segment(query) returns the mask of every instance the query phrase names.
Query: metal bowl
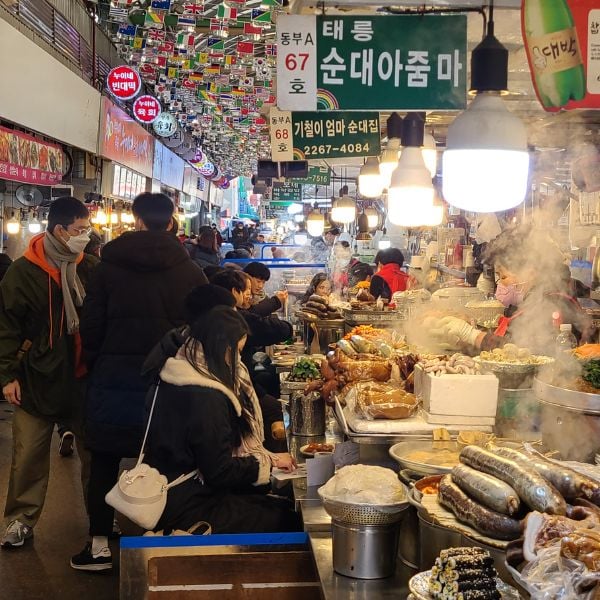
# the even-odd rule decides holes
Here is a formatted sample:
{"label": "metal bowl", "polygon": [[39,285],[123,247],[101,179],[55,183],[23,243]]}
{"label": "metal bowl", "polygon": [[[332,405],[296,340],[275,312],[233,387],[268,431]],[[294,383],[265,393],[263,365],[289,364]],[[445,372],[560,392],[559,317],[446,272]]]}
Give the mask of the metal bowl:
{"label": "metal bowl", "polygon": [[459,445],[454,441],[435,442],[428,440],[429,441],[400,442],[394,445],[389,449],[389,453],[392,458],[397,461],[402,469],[408,469],[424,476],[448,473],[451,471],[454,465],[450,466],[435,464],[435,461],[428,462],[416,460],[411,456],[418,452],[426,452],[435,453],[437,449],[439,452],[450,451],[457,452],[457,459],[456,464],[458,464],[458,453],[461,451]]}

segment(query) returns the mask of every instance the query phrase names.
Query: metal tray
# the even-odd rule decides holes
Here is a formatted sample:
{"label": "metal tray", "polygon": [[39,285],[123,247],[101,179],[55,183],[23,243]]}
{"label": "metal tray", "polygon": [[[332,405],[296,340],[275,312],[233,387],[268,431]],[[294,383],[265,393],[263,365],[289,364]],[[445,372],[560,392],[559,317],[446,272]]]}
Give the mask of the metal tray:
{"label": "metal tray", "polygon": [[378,322],[399,321],[404,319],[404,315],[400,312],[392,311],[364,310],[353,310],[342,308],[341,311],[345,320],[355,323],[362,323],[371,324],[374,322]]}

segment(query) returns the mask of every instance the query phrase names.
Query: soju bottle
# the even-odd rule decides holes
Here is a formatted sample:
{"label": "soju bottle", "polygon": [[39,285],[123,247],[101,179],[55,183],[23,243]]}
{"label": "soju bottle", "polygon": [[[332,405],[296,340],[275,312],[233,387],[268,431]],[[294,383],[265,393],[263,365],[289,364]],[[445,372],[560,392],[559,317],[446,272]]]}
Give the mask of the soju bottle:
{"label": "soju bottle", "polygon": [[529,53],[538,94],[541,102],[545,108],[560,107],[566,105],[569,100],[581,100],[586,94],[586,82],[580,48],[572,15],[566,0],[523,0],[523,16],[525,40]]}

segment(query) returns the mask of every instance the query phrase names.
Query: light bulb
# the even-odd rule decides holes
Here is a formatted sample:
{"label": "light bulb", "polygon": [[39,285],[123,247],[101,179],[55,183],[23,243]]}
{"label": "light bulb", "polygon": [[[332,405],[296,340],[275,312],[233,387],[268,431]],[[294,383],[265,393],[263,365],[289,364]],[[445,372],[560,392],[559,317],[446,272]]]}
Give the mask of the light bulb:
{"label": "light bulb", "polygon": [[365,163],[361,168],[359,173],[358,180],[359,193],[366,198],[375,198],[380,196],[383,191],[383,178],[380,172],[378,157],[368,157]]}
{"label": "light bulb", "polygon": [[435,140],[431,134],[425,132],[423,144],[421,150],[426,167],[430,173],[431,178],[435,177],[437,170],[437,149]]}
{"label": "light bulb", "polygon": [[10,219],[7,221],[6,226],[7,233],[10,235],[15,235],[19,233],[20,229],[20,222],[15,218],[14,213],[13,213]]}
{"label": "light bulb", "polygon": [[296,214],[294,215],[294,219],[295,223],[300,223],[304,221],[304,215],[300,213],[301,214]]}
{"label": "light bulb", "polygon": [[433,204],[434,190],[429,173],[426,167],[419,147],[408,146],[404,148],[397,167],[392,176],[392,180],[388,193],[388,218],[392,224],[407,227],[414,227],[424,225],[430,210]]}
{"label": "light bulb", "polygon": [[379,162],[379,168],[382,179],[383,187],[385,188],[389,188],[392,174],[396,167],[397,167],[400,149],[400,138],[390,138],[386,148],[382,153]]}
{"label": "light bulb", "polygon": [[111,225],[117,225],[119,222],[119,217],[118,213],[114,212],[112,212],[110,216],[110,221]]}
{"label": "light bulb", "polygon": [[96,213],[95,222],[100,225],[105,225],[108,223],[108,219],[107,215],[101,207]]}
{"label": "light bulb", "polygon": [[28,224],[28,231],[33,234],[37,234],[41,232],[41,224],[37,218],[33,216],[33,218]]}
{"label": "light bulb", "polygon": [[446,201],[457,208],[474,212],[496,212],[510,209],[523,202],[527,192],[529,169],[529,159],[526,130],[521,120],[508,111],[503,101],[497,93],[480,92],[465,111],[448,127],[447,148],[443,155],[443,194]]}
{"label": "light bulb", "polygon": [[369,229],[375,229],[379,223],[379,215],[375,208],[368,208],[364,211],[367,217],[368,221],[368,225]]}
{"label": "light bulb", "polygon": [[308,233],[313,237],[318,237],[322,235],[324,230],[325,222],[324,215],[317,211],[318,210],[314,210],[307,216],[306,226]]}
{"label": "light bulb", "polygon": [[343,196],[334,202],[331,213],[333,221],[342,224],[348,224],[353,222],[356,217],[356,203],[348,196]]}

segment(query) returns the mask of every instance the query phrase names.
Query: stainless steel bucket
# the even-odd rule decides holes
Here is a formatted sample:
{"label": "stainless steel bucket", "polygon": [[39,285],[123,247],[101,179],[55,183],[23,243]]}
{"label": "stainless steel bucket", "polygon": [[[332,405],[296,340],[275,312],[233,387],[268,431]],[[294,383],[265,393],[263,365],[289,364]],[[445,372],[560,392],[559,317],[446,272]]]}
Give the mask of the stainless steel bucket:
{"label": "stainless steel bucket", "polygon": [[321,354],[325,355],[331,350],[330,345],[335,343],[343,337],[345,332],[344,320],[340,319],[323,319],[315,322],[311,321],[304,321],[303,330],[303,337],[305,344],[307,354]]}
{"label": "stainless steel bucket", "polygon": [[321,436],[325,434],[326,423],[325,422],[325,402],[320,394],[316,392],[310,393],[306,395],[302,392],[298,391],[291,394],[289,408],[290,414],[292,434],[302,436]]}
{"label": "stainless steel bucket", "polygon": [[398,539],[399,523],[384,525],[352,525],[332,520],[333,567],[336,572],[345,576],[360,579],[378,579],[390,577],[395,573],[398,547]]}
{"label": "stainless steel bucket", "polygon": [[405,565],[413,569],[419,570],[420,547],[419,524],[417,514],[417,509],[413,506],[409,506],[404,513],[400,524],[398,557]]}
{"label": "stainless steel bucket", "polygon": [[441,527],[428,521],[420,514],[418,514],[420,539],[421,539],[419,569],[423,571],[430,569],[439,555],[441,550],[452,547],[460,547],[463,539],[461,534],[444,527]]}

